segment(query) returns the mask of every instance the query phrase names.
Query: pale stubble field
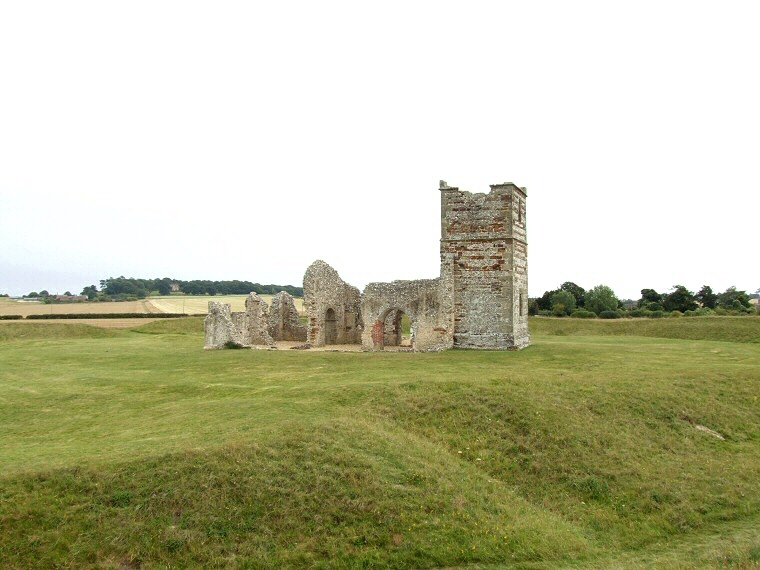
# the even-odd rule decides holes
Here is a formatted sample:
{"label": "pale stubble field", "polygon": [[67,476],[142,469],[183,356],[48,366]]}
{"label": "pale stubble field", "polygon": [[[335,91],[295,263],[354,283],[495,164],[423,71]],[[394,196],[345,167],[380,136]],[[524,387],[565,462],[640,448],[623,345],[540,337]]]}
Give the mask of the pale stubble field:
{"label": "pale stubble field", "polygon": [[[20,301],[7,298],[0,298],[0,315],[19,315],[26,317],[31,315],[52,314],[83,314],[92,315],[96,319],[98,314],[117,313],[136,313],[147,314],[162,313],[207,314],[209,301],[214,301],[230,304],[232,311],[244,311],[246,295],[226,295],[224,296],[176,296],[156,297],[135,301],[46,304],[39,302]],[[294,298],[295,305],[300,314],[304,315],[303,298]],[[270,306],[273,295],[260,295]]]}

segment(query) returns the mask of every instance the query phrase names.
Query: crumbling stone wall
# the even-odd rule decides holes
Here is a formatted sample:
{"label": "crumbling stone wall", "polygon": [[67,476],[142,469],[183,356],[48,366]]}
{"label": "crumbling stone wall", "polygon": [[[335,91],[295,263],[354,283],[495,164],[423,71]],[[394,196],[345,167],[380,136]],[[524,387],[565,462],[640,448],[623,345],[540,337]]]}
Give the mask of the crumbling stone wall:
{"label": "crumbling stone wall", "polygon": [[213,301],[209,301],[209,310],[205,320],[206,349],[237,348],[250,347],[254,345],[273,345],[273,340],[268,331],[269,319],[268,305],[255,293],[250,293],[245,303],[246,308],[245,312],[231,312],[231,305]]}
{"label": "crumbling stone wall", "polygon": [[443,180],[440,185],[441,197],[441,275],[443,280],[450,284],[453,299],[454,347],[488,349],[516,349],[530,344],[527,315],[527,254],[525,209],[526,191],[511,183],[492,185],[489,194],[471,194],[449,186]]}
{"label": "crumbling stone wall", "polygon": [[208,313],[205,319],[205,349],[240,348],[247,346],[243,339],[242,331],[233,320],[230,305],[210,300],[209,305]]}
{"label": "crumbling stone wall", "polygon": [[293,297],[285,291],[281,291],[272,297],[272,302],[269,312],[269,322],[268,331],[271,337],[276,341],[306,341],[307,335],[307,329],[305,325],[301,324],[299,315],[294,303]]}
{"label": "crumbling stone wall", "polygon": [[451,348],[453,343],[453,327],[446,301],[447,295],[441,292],[441,279],[428,279],[430,280],[396,281],[389,283],[371,283],[365,288],[362,296],[361,313],[364,319],[364,329],[362,335],[362,346],[368,350],[382,350],[396,335],[394,320],[404,313],[411,319],[411,346],[414,351],[436,351]]}
{"label": "crumbling stone wall", "polygon": [[304,309],[308,317],[307,332],[307,342],[316,347],[335,344],[354,344],[361,342],[362,323],[360,307],[360,295],[359,290],[343,281],[336,270],[322,260],[316,260],[307,270],[304,277]]}
{"label": "crumbling stone wall", "polygon": [[246,309],[241,323],[241,327],[244,332],[244,337],[247,341],[249,345],[272,345],[274,341],[268,331],[269,325],[269,312],[267,303],[256,294],[251,292],[246,300],[245,305]]}

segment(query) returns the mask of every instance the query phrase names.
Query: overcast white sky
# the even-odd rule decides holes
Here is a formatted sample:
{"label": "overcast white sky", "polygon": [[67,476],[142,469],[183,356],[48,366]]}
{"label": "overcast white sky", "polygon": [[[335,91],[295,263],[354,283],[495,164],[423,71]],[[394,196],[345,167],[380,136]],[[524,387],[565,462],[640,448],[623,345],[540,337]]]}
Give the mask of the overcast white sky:
{"label": "overcast white sky", "polygon": [[666,291],[677,282],[695,290],[705,283],[720,291],[731,285],[753,292],[760,286],[757,228],[760,218],[760,3],[754,2],[329,2],[219,2],[165,1],[19,2],[0,0],[0,293],[20,294],[43,289],[75,292],[108,276],[163,277],[300,284],[307,265],[324,258],[351,284],[438,276],[440,217],[439,178],[468,191],[488,192],[488,185],[509,180],[528,189],[529,293],[535,297],[569,279],[586,288],[607,283],[622,297],[638,298],[642,287]]}

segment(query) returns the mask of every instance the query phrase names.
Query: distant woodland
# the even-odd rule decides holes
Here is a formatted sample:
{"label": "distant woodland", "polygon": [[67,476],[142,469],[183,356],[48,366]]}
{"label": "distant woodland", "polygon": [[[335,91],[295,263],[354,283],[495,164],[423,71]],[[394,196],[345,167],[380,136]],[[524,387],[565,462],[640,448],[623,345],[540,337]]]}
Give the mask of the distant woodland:
{"label": "distant woodland", "polygon": [[[151,279],[128,278],[122,277],[111,277],[100,281],[100,292],[110,296],[127,295],[133,295],[139,298],[147,296],[151,294],[168,295],[172,293],[183,293],[189,295],[219,295],[246,294],[253,292],[260,294],[275,294],[281,291],[285,291],[294,296],[303,297],[303,288],[290,285],[262,284],[239,280],[225,281],[195,280],[185,281],[166,277]],[[81,292],[89,297],[94,286],[90,286]]]}
{"label": "distant woodland", "polygon": [[[136,299],[140,299],[155,295],[183,294],[188,295],[223,295],[246,294],[253,292],[260,294],[275,294],[283,290],[296,297],[303,297],[303,288],[290,285],[263,284],[237,280],[225,281],[197,280],[180,280],[167,277],[161,278],[145,279],[120,276],[107,278],[99,281],[99,287],[92,285],[84,287],[80,294],[91,301],[102,301]],[[47,302],[55,302],[56,298],[45,290],[38,292],[31,292],[24,297],[31,298],[38,298]],[[71,296],[72,292],[66,291],[64,296]]]}

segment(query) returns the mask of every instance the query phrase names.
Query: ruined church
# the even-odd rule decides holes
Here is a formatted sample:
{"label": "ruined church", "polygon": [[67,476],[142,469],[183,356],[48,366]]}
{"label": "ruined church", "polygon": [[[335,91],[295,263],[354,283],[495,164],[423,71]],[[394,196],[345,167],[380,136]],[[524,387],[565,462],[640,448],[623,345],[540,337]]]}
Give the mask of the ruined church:
{"label": "ruined church", "polygon": [[[363,292],[343,281],[331,266],[318,259],[306,271],[303,284],[306,325],[301,324],[291,296],[283,292],[275,296],[270,307],[254,293],[247,298],[245,311],[233,313],[228,305],[211,301],[206,322],[206,348],[272,346],[281,340],[299,343],[293,348],[315,348],[333,345],[361,345],[363,350],[372,351],[402,347],[416,351],[438,351],[455,348],[501,350],[515,350],[529,346],[526,217],[526,189],[510,183],[492,185],[488,194],[461,191],[440,181],[441,209],[440,277],[432,279],[367,284]],[[408,339],[401,333],[404,314],[410,322]]]}

